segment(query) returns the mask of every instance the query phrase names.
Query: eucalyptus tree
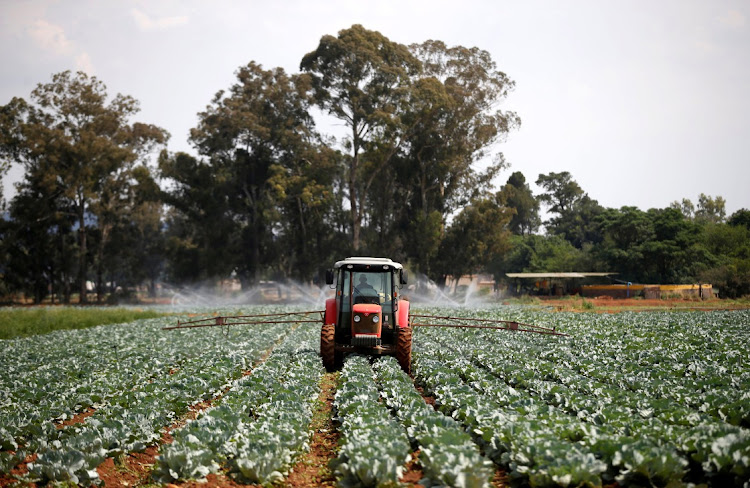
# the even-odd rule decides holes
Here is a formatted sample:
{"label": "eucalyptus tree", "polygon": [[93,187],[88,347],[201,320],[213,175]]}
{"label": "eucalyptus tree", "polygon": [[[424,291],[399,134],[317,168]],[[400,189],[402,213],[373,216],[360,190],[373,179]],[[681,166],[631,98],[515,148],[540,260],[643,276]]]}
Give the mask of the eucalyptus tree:
{"label": "eucalyptus tree", "polygon": [[540,205],[539,201],[534,196],[524,176],[521,172],[514,172],[508,179],[506,184],[501,188],[500,195],[505,205],[514,211],[514,213],[508,225],[511,232],[518,235],[530,235],[536,232],[542,223],[539,215]]}
{"label": "eucalyptus tree", "polygon": [[726,210],[725,208],[726,202],[724,198],[720,196],[712,197],[703,193],[702,192],[699,196],[697,208],[695,212],[695,219],[707,223],[720,223],[725,221],[726,215]]}
{"label": "eucalyptus tree", "polygon": [[[126,298],[134,286],[145,283],[148,287],[150,296],[155,296],[156,282],[162,278],[165,259],[165,236],[163,230],[164,204],[161,198],[161,191],[155,179],[155,172],[142,164],[133,169],[131,182],[118,195],[120,211],[114,214],[108,222],[109,226],[107,243],[98,242],[100,252],[95,263],[97,267],[97,290],[100,295],[105,291],[105,283],[109,283],[109,293],[114,294],[116,299],[120,298],[119,293],[124,293]],[[118,292],[120,286],[122,291]]]}
{"label": "eucalyptus tree", "polygon": [[547,191],[539,196],[539,200],[547,205],[551,213],[561,215],[572,212],[576,203],[586,194],[568,171],[564,171],[559,173],[551,172],[547,174],[540,174],[536,183]]}
{"label": "eucalyptus tree", "polygon": [[[172,242],[176,253],[188,259],[207,259],[206,277],[226,276],[234,270],[244,283],[259,279],[260,273],[279,263],[283,253],[275,243],[283,226],[290,233],[299,233],[301,243],[312,238],[321,219],[315,220],[315,214],[327,205],[330,197],[331,153],[322,148],[309,111],[310,76],[289,75],[281,68],[266,70],[253,61],[237,70],[237,81],[227,90],[219,91],[205,110],[199,114],[199,123],[191,132],[190,140],[199,153],[200,160],[184,154],[163,158],[161,162],[162,174],[174,182],[168,202],[191,219],[182,220],[181,236]],[[193,267],[178,266],[189,273]],[[305,247],[301,244],[294,249],[298,252]],[[198,256],[204,248],[209,255]]]}
{"label": "eucalyptus tree", "polygon": [[26,115],[35,109],[21,98],[14,98],[10,103],[0,108],[0,154],[7,165],[11,161],[23,164],[26,177],[16,185],[18,191],[8,206],[8,219],[2,219],[3,234],[1,245],[4,265],[3,270],[7,292],[22,292],[38,303],[45,298],[50,290],[68,303],[71,293],[71,276],[76,276],[70,266],[76,249],[75,242],[71,243],[70,234],[75,222],[73,203],[65,194],[62,179],[58,178],[54,159],[41,151],[36,151],[25,142],[26,134],[23,130]]}
{"label": "eucalyptus tree", "polygon": [[159,176],[170,183],[161,198],[168,206],[165,217],[165,244],[167,259],[165,274],[168,281],[193,283],[230,274],[234,268],[236,259],[235,224],[229,211],[228,177],[214,168],[208,161],[182,152],[173,154],[163,151],[159,159]]}
{"label": "eucalyptus tree", "polygon": [[100,198],[113,181],[127,182],[129,173],[138,162],[142,162],[154,147],[165,144],[169,136],[164,130],[153,125],[129,121],[139,110],[139,103],[132,97],[118,94],[110,100],[104,83],[81,72],[66,71],[53,75],[51,83],[38,85],[31,93],[31,104],[17,98],[4,108],[3,125],[10,132],[2,141],[2,154],[23,166],[26,179],[42,172],[48,173],[59,190],[59,198],[71,204],[78,225],[78,273],[81,301],[86,302],[89,256],[87,238],[90,227],[102,230],[107,226],[108,215],[101,212]]}
{"label": "eucalyptus tree", "polygon": [[[419,194],[422,207],[429,208],[431,199],[435,208],[451,211],[463,205],[486,190],[494,176],[507,165],[496,143],[504,141],[509,132],[519,127],[521,122],[516,112],[502,110],[501,105],[516,83],[498,68],[490,53],[475,47],[447,46],[441,41],[430,40],[420,44],[411,45],[410,49],[423,66],[407,107],[408,121],[414,124],[410,131],[408,153],[419,169]],[[484,160],[488,165],[483,172],[478,172],[475,164]]]}
{"label": "eucalyptus tree", "polygon": [[0,159],[0,189],[3,189],[3,190],[0,190],[0,213],[5,212],[5,204],[6,206],[4,191],[3,179],[10,169],[10,165],[9,161],[7,161]]}
{"label": "eucalyptus tree", "polygon": [[347,246],[344,232],[336,230],[335,221],[342,209],[336,207],[337,197],[336,183],[340,178],[340,154],[323,145],[315,144],[301,150],[299,160],[293,161],[282,171],[277,171],[271,178],[269,182],[274,191],[273,197],[280,217],[274,226],[277,246],[284,250],[277,255],[279,272],[286,276],[308,281],[314,278],[320,271],[322,264],[333,262],[346,252]]}
{"label": "eucalyptus tree", "polygon": [[550,233],[562,236],[580,250],[586,245],[595,244],[601,241],[602,237],[598,224],[598,218],[604,210],[602,206],[588,195],[572,177],[568,171],[558,173],[540,174],[536,182],[539,186],[543,187],[546,191],[538,196],[539,200],[547,205],[549,212],[555,215],[544,225]]}
{"label": "eucalyptus tree", "polygon": [[[441,41],[430,40],[420,44],[412,44],[409,49],[420,62],[422,69],[414,78],[402,118],[405,128],[404,158],[407,166],[402,174],[408,175],[406,180],[398,183],[408,185],[412,199],[408,202],[410,214],[414,216],[413,237],[426,244],[415,247],[415,256],[423,271],[429,274],[430,264],[439,243],[442,225],[448,216],[490,188],[493,179],[506,165],[503,155],[497,148],[509,132],[520,125],[520,118],[514,112],[502,110],[501,104],[516,84],[499,69],[489,53],[476,47],[447,46]],[[486,164],[484,170],[478,170],[479,162]]]}
{"label": "eucalyptus tree", "polygon": [[329,114],[343,122],[350,132],[344,143],[349,150],[345,179],[350,211],[350,222],[352,234],[352,246],[355,251],[361,248],[361,227],[366,214],[366,202],[369,191],[376,180],[398,151],[403,138],[403,124],[401,117],[412,76],[419,71],[420,64],[404,45],[392,41],[378,32],[367,30],[359,24],[339,32],[337,37],[326,35],[322,37],[317,48],[303,57],[300,68],[312,76],[312,87],[316,104]]}

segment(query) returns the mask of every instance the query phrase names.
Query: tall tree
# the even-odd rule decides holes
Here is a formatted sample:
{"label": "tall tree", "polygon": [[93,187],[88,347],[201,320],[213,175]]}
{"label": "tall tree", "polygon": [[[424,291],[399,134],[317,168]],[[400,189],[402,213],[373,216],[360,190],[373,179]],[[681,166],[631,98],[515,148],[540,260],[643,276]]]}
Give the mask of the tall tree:
{"label": "tall tree", "polygon": [[509,178],[505,186],[501,189],[500,194],[502,200],[506,206],[514,210],[514,214],[509,223],[509,229],[512,233],[520,235],[530,235],[538,230],[541,224],[541,220],[539,215],[540,205],[539,201],[535,198],[524,176],[521,172],[514,172]]}
{"label": "tall tree", "polygon": [[604,209],[594,200],[589,197],[572,177],[568,171],[558,173],[540,174],[536,183],[547,191],[539,195],[539,200],[547,205],[550,212],[555,215],[544,224],[550,233],[562,236],[579,249],[585,245],[600,242],[601,234],[597,226],[597,219]]}
{"label": "tall tree", "polygon": [[320,270],[321,263],[332,262],[344,253],[348,247],[344,234],[335,231],[335,206],[336,198],[334,186],[340,178],[340,163],[341,155],[325,147],[315,144],[303,150],[300,159],[285,167],[284,171],[277,171],[271,178],[269,182],[274,191],[274,196],[280,217],[275,225],[276,245],[286,250],[278,255],[279,269],[284,276],[308,281],[314,278]]}
{"label": "tall tree", "polygon": [[675,283],[690,282],[695,279],[702,265],[710,259],[704,246],[701,245],[702,237],[702,226],[684,216],[679,210],[671,208],[664,209],[651,209],[646,213],[652,221],[654,237],[643,243],[642,279],[646,282],[665,283]]}
{"label": "tall tree", "polygon": [[350,152],[348,160],[346,175],[353,249],[359,251],[361,243],[360,234],[365,211],[365,204],[368,192],[384,166],[389,164],[401,141],[402,125],[399,114],[406,95],[411,75],[419,71],[419,63],[404,45],[393,42],[378,32],[368,30],[360,25],[354,25],[348,29],[340,30],[337,37],[327,35],[322,37],[317,48],[303,57],[300,68],[312,75],[312,85],[316,103],[330,114],[343,121],[350,131],[350,135],[345,142]]}
{"label": "tall tree", "polygon": [[540,174],[536,182],[536,184],[544,188],[545,192],[538,196],[539,200],[548,206],[550,213],[561,215],[572,212],[576,203],[580,201],[586,193],[583,190],[567,171],[558,173],[552,172],[548,174]]}
{"label": "tall tree", "polygon": [[680,211],[686,218],[693,218],[695,213],[695,206],[690,199],[684,198],[680,201],[675,201],[670,204],[670,208],[673,208]]}
{"label": "tall tree", "polygon": [[704,263],[706,268],[701,270],[697,277],[704,283],[709,283],[720,290],[720,296],[732,298],[747,296],[750,292],[750,226],[739,225],[715,224],[710,223],[705,225],[704,232],[705,232],[704,245],[709,251],[712,261]]}
{"label": "tall tree", "polygon": [[637,282],[645,280],[645,246],[656,238],[653,215],[648,214],[635,207],[623,207],[619,209],[606,209],[598,218],[600,228],[604,239],[597,247],[595,253],[606,263],[606,270],[618,273],[621,280]]}
{"label": "tall tree", "polygon": [[117,250],[107,253],[117,257],[117,266],[111,269],[120,276],[122,286],[133,286],[144,282],[148,284],[149,296],[156,296],[156,283],[162,276],[165,264],[165,235],[163,228],[164,205],[161,199],[161,191],[150,168],[141,165],[135,168],[132,175],[135,184],[130,185],[127,195],[128,218],[124,219],[119,226],[114,229],[114,235],[110,242]]}
{"label": "tall tree", "polygon": [[511,212],[500,202],[496,196],[487,196],[474,200],[457,215],[446,232],[446,236],[441,243],[439,254],[439,263],[438,267],[443,277],[450,275],[457,277],[467,274],[474,274],[489,268],[489,263],[499,259],[510,247],[510,234],[506,227],[511,217]]}
{"label": "tall tree", "polygon": [[14,160],[23,165],[28,176],[41,168],[39,162],[44,161],[46,167],[59,181],[63,198],[71,201],[76,215],[79,235],[78,272],[81,301],[86,302],[86,282],[88,278],[88,261],[87,228],[98,225],[98,221],[86,218],[93,211],[92,204],[98,200],[110,175],[126,172],[156,145],[165,144],[169,134],[155,126],[129,121],[139,110],[138,102],[131,97],[118,94],[109,103],[106,87],[102,82],[81,72],[74,74],[67,71],[53,75],[51,83],[38,85],[31,93],[32,105],[17,99],[11,102],[13,112],[12,136],[4,140],[4,152],[13,156]]}
{"label": "tall tree", "polygon": [[236,264],[236,224],[233,220],[229,207],[228,176],[214,167],[207,161],[182,152],[170,155],[164,150],[159,159],[160,177],[170,181],[169,187],[161,197],[169,207],[166,216],[166,247],[168,259],[166,266],[166,276],[170,281],[195,283],[211,278],[229,276]]}
{"label": "tall tree", "polygon": [[[462,46],[448,47],[440,41],[428,41],[422,44],[415,44],[409,47],[424,67],[409,93],[409,102],[406,106],[404,118],[408,127],[406,151],[411,164],[417,169],[419,204],[428,213],[431,207],[442,211],[444,206],[451,210],[485,191],[484,186],[505,164],[500,152],[493,154],[495,143],[503,139],[508,132],[521,123],[516,113],[501,111],[498,106],[516,84],[499,70],[487,51]],[[485,173],[478,173],[472,165],[489,156],[495,156]]]}
{"label": "tall tree", "polygon": [[56,229],[65,229],[65,219],[60,214],[61,204],[57,198],[54,179],[36,174],[19,184],[19,193],[11,200],[10,211],[10,220],[6,226],[7,231],[2,244],[7,247],[8,260],[4,264],[8,284],[12,290],[22,291],[28,296],[32,296],[35,303],[39,303],[48,295],[50,288],[54,289],[54,282],[59,276],[56,264]]}
{"label": "tall tree", "polygon": [[[412,222],[410,239],[421,242],[411,252],[422,272],[429,273],[436,243],[433,236],[440,235],[441,221],[473,199],[487,191],[497,173],[506,166],[502,153],[497,151],[496,144],[504,139],[508,132],[521,123],[516,113],[501,110],[499,106],[514,86],[514,82],[499,70],[487,51],[460,46],[448,47],[443,42],[431,40],[423,43],[410,45],[410,50],[421,63],[422,71],[414,76],[403,115],[405,142],[402,146],[404,162],[399,183],[407,187],[406,195],[413,195],[406,203]],[[480,161],[489,162],[484,171],[478,171],[475,164]]]}
{"label": "tall tree", "polygon": [[[7,173],[10,167],[10,162],[0,159],[0,189],[3,189],[0,192],[0,213],[4,212],[6,203],[5,200],[4,189],[3,182],[3,178]],[[2,127],[1,122],[0,127]]]}
{"label": "tall tree", "polygon": [[743,226],[750,229],[750,210],[742,208],[733,213],[728,220],[728,224],[734,226]]}
{"label": "tall tree", "polygon": [[[175,182],[168,201],[183,214],[203,220],[209,215],[210,232],[204,232],[205,228],[192,228],[190,220],[182,220],[182,240],[172,240],[183,249],[179,252],[187,259],[200,259],[197,242],[208,243],[214,258],[205,277],[226,276],[234,270],[244,284],[259,279],[260,273],[279,261],[281,253],[275,244],[277,228],[285,215],[291,219],[293,212],[296,223],[292,232],[300,232],[305,240],[314,233],[308,226],[309,210],[331,196],[326,182],[327,175],[335,173],[330,153],[322,148],[309,111],[310,76],[304,75],[287,75],[282,68],[267,70],[252,62],[237,71],[237,82],[227,90],[218,92],[206,110],[199,114],[199,125],[191,131],[191,140],[204,160],[197,160],[184,154],[162,159],[162,174]],[[208,206],[195,205],[204,201]]]}
{"label": "tall tree", "polygon": [[724,222],[726,215],[725,206],[726,202],[723,197],[719,196],[713,197],[700,193],[697,208],[695,212],[695,218],[700,221],[714,223],[719,223]]}

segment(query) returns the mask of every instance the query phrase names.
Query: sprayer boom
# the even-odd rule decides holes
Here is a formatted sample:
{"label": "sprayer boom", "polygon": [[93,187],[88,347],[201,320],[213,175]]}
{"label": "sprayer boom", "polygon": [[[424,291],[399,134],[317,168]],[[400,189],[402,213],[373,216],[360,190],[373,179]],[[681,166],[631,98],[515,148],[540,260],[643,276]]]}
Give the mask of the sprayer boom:
{"label": "sprayer boom", "polygon": [[[164,327],[163,330],[168,330],[239,325],[281,324],[285,323],[294,324],[320,324],[325,314],[325,310],[315,310],[313,311],[287,312],[281,313],[228,316],[217,316],[178,322],[176,326]],[[417,314],[409,314],[411,328],[420,327],[435,327],[456,328],[489,329],[536,333],[546,335],[569,336],[553,328],[549,328],[513,321],[494,319],[485,319]],[[312,319],[308,317],[318,314],[318,318]],[[420,320],[430,320],[424,323]]]}
{"label": "sprayer boom", "polygon": [[[164,327],[163,330],[168,330],[192,328],[207,327],[217,327],[236,325],[269,324],[294,323],[295,324],[310,323],[321,324],[323,311],[302,311],[300,312],[290,312],[266,314],[227,316],[214,316],[206,318],[186,321],[178,321],[176,326],[168,327]],[[318,318],[314,319],[307,318],[314,314],[318,314]]]}

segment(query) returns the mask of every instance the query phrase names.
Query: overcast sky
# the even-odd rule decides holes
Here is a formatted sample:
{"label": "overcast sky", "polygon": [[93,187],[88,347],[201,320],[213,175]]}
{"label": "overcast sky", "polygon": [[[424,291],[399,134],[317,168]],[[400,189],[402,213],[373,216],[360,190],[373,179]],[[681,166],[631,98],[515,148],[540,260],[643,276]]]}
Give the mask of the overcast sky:
{"label": "overcast sky", "polygon": [[[193,152],[187,141],[189,129],[217,91],[233,85],[235,70],[251,61],[297,73],[302,55],[315,49],[320,38],[358,23],[404,45],[436,38],[450,44],[488,50],[499,67],[517,83],[503,107],[520,115],[523,124],[499,148],[512,166],[497,179],[503,185],[512,171],[521,171],[532,185],[540,173],[568,171],[590,196],[606,207],[637,206],[644,210],[687,198],[696,202],[700,193],[726,198],[728,214],[750,205],[750,2],[742,0],[528,1],[523,0],[398,1],[240,1],[0,0],[0,106],[17,96],[26,98],[38,83],[50,83],[53,72],[82,70],[104,82],[110,92],[134,96],[142,105],[137,120],[162,126],[171,133],[169,150]],[[17,168],[6,181],[20,178]]]}

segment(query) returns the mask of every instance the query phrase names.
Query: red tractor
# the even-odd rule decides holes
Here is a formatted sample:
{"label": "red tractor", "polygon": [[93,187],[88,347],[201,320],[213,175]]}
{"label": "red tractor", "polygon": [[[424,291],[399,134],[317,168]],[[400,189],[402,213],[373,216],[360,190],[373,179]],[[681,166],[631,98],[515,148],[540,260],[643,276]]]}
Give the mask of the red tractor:
{"label": "red tractor", "polygon": [[372,355],[394,355],[404,371],[410,374],[412,335],[408,301],[400,297],[400,291],[407,282],[407,272],[402,265],[387,258],[350,257],[335,263],[334,268],[326,271],[326,284],[335,286],[335,297],[326,301],[323,325],[321,331],[321,356],[326,369],[332,371],[340,368],[347,353],[360,353]]}

